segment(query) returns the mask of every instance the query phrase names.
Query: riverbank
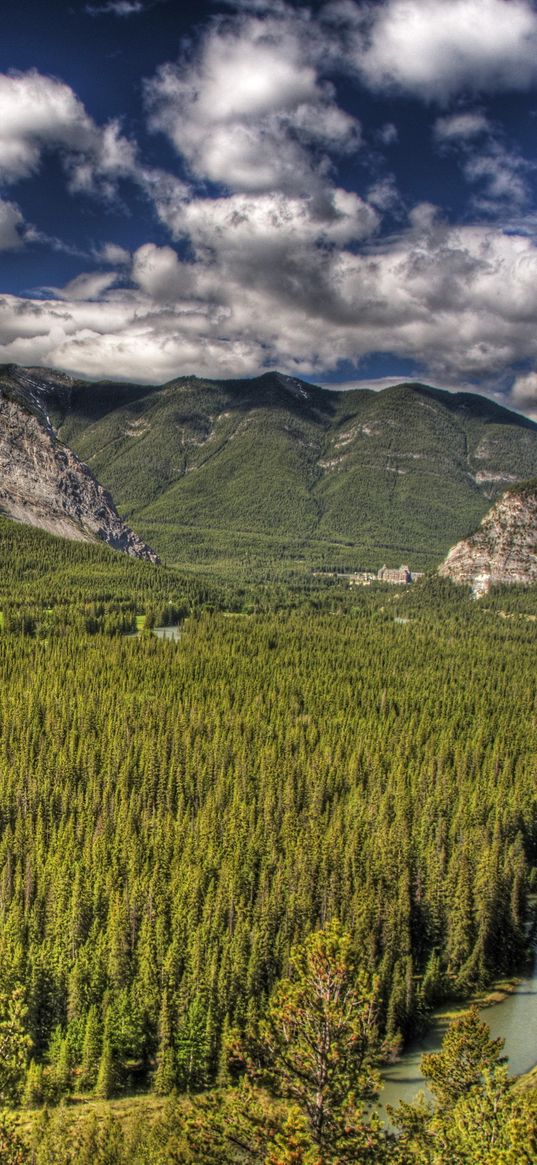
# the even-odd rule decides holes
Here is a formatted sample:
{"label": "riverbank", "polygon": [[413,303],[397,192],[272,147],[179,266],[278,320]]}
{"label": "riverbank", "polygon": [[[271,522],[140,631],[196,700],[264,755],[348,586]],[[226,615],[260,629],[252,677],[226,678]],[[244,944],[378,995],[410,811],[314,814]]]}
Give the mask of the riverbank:
{"label": "riverbank", "polygon": [[503,1003],[516,992],[525,978],[521,975],[496,980],[489,986],[475,991],[470,996],[442,1005],[432,1013],[431,1024],[444,1019],[448,1024],[462,1012],[476,1005],[481,1011]]}
{"label": "riverbank", "polygon": [[427,1031],[409,1045],[398,1060],[382,1069],[383,1085],[381,1103],[384,1110],[390,1105],[394,1106],[401,1100],[410,1103],[425,1086],[421,1071],[421,1061],[423,1054],[438,1051],[448,1025],[459,1015],[473,1005],[477,1005],[490,1029],[492,1038],[502,1038],[510,1075],[527,1079],[527,1087],[532,1089],[537,1081],[537,1051],[534,1034],[537,1026],[537,951],[533,966],[516,976],[496,980],[486,989],[476,992],[466,999],[445,1004],[433,1013]]}

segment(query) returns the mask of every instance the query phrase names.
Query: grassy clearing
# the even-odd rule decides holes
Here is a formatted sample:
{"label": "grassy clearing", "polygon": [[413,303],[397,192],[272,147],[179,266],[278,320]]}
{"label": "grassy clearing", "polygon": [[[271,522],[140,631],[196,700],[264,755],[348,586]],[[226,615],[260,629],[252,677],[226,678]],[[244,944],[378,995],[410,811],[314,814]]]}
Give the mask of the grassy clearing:
{"label": "grassy clearing", "polygon": [[[162,1114],[169,1103],[169,1099],[155,1096],[149,1093],[145,1093],[106,1100],[80,1095],[73,1095],[61,1106],[68,1121],[77,1124],[96,1119],[100,1124],[112,1116],[124,1124],[140,1121],[151,1123]],[[35,1122],[42,1117],[43,1109],[21,1111],[18,1115],[18,1125],[23,1134],[30,1135]]]}

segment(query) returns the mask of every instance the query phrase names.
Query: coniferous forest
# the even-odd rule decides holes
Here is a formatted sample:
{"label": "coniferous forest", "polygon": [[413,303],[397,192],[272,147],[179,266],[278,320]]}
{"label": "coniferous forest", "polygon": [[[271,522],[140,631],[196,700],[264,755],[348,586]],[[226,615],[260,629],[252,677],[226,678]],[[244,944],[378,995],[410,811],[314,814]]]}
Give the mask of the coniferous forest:
{"label": "coniferous forest", "polygon": [[[477,1015],[456,1027],[442,1055],[424,1069],[437,1107],[400,1111],[395,1140],[375,1116],[379,1066],[426,1026],[435,1004],[460,997],[525,964],[537,851],[535,654],[537,626],[518,597],[494,596],[485,608],[449,584],[429,581],[402,595],[387,588],[357,593],[322,580],[316,591],[265,591],[261,598],[125,559],[106,550],[69,544],[3,523],[0,543],[2,624],[0,648],[0,1089],[5,1108],[0,1162],[102,1162],[299,1165],[390,1161],[509,1165],[534,1161],[535,1125],[531,1099],[513,1089]],[[152,1118],[114,1119],[113,1098],[146,1098]],[[90,1096],[111,1104],[97,1122],[75,1118]],[[159,642],[151,627],[179,623],[179,640]],[[471,1078],[460,1081],[460,1064],[471,1062]]]}

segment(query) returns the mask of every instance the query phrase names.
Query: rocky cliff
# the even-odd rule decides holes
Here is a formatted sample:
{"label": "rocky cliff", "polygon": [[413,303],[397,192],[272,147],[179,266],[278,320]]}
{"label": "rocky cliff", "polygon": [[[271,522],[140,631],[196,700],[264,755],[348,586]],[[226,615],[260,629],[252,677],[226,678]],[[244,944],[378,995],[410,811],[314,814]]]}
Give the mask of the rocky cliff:
{"label": "rocky cliff", "polygon": [[475,534],[453,546],[439,570],[441,574],[451,578],[454,582],[471,584],[476,593],[486,592],[492,584],[537,583],[537,480],[506,492],[487,514]]}
{"label": "rocky cliff", "polygon": [[0,382],[0,512],[15,520],[44,529],[51,533],[67,538],[88,541],[102,540],[114,548],[135,557],[157,562],[157,557],[144,542],[125,525],[115,508],[111,497],[98,482],[88,468],[70,449],[59,442],[47,417],[37,401],[32,401],[31,386],[21,383],[16,394]]}

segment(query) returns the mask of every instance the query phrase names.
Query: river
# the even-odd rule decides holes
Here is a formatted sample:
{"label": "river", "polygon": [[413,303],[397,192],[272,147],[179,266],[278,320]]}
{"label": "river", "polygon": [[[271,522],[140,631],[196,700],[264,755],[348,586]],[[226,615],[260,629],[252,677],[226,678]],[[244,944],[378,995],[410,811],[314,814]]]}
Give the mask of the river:
{"label": "river", "polygon": [[[518,1075],[529,1071],[537,1062],[537,954],[536,950],[532,971],[504,1001],[481,1009],[481,1016],[489,1025],[493,1038],[502,1037],[505,1041],[504,1053],[509,1059],[508,1068],[510,1075]],[[446,1019],[439,1014],[425,1035],[411,1044],[398,1062],[382,1070],[383,1084],[381,1099],[383,1109],[388,1105],[395,1105],[401,1100],[410,1102],[425,1085],[420,1070],[421,1057],[424,1053],[438,1050],[447,1025]]]}

